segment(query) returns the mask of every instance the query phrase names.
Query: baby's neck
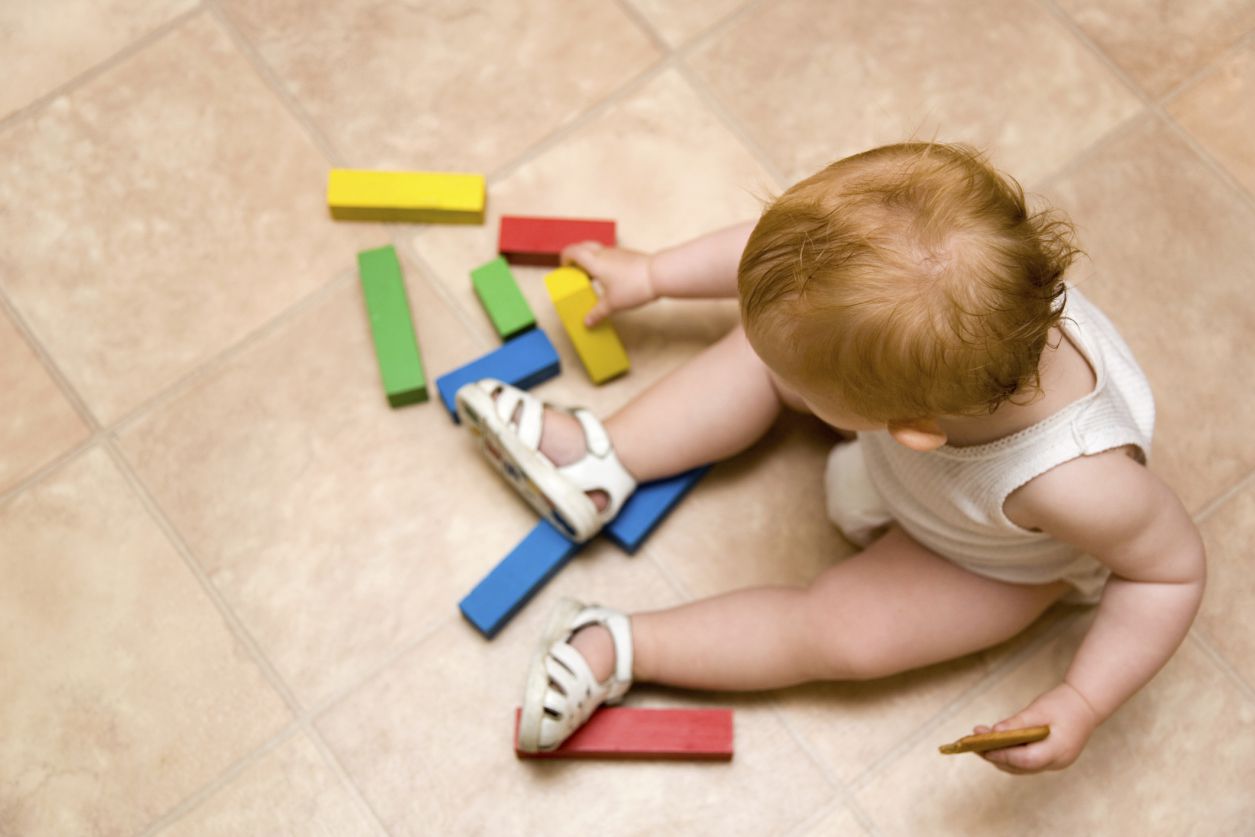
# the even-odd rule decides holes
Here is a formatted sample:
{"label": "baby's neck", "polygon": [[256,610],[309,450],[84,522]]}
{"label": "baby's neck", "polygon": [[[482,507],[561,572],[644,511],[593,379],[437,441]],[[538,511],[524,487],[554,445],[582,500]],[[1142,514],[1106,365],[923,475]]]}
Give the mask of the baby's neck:
{"label": "baby's neck", "polygon": [[1096,375],[1083,354],[1059,329],[1051,331],[1047,347],[1043,352],[1039,367],[1042,393],[1027,403],[1019,404],[1006,402],[989,416],[943,418],[938,420],[950,446],[963,447],[986,444],[1014,434],[1030,427],[1092,392],[1097,382]]}

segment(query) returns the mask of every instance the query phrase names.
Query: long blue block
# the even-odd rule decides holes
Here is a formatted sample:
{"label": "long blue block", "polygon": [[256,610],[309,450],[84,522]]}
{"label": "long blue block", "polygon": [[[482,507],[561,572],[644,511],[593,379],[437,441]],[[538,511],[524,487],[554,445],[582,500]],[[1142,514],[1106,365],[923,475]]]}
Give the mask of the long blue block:
{"label": "long blue block", "polygon": [[616,517],[603,530],[607,537],[629,553],[634,553],[648,536],[682,498],[712,466],[699,467],[673,477],[655,481],[639,486],[626,502]]}
{"label": "long blue block", "polygon": [[484,378],[495,378],[519,388],[529,388],[557,375],[560,370],[559,357],[551,341],[541,329],[535,328],[504,343],[500,348],[438,378],[436,384],[441,398],[454,422],[458,422],[455,400],[456,391],[465,384]]}
{"label": "long blue block", "polygon": [[484,637],[492,638],[501,628],[583,545],[572,543],[544,519],[458,604],[463,615]]}

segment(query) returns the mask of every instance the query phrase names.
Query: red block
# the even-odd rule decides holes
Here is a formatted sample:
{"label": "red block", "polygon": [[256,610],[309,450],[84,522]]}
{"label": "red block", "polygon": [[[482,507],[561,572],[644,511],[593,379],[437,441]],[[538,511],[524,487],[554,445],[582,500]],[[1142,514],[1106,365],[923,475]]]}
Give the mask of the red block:
{"label": "red block", "polygon": [[733,717],[731,709],[663,709],[604,707],[595,712],[588,722],[563,743],[557,750],[541,753],[524,753],[517,748],[520,709],[515,710],[515,751],[518,758],[533,759],[595,758],[697,760],[729,761],[733,756]]}
{"label": "red block", "polygon": [[556,266],[560,264],[560,252],[566,245],[587,240],[596,240],[609,247],[616,244],[615,221],[509,216],[502,216],[499,235],[499,251],[511,263],[523,265]]}

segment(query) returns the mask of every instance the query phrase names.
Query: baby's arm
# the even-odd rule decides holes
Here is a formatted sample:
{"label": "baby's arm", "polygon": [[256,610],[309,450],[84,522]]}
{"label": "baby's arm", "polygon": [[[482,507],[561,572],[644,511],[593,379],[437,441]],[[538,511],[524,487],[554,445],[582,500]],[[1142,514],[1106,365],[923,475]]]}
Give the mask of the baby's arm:
{"label": "baby's arm", "polygon": [[1101,559],[1113,570],[1093,622],[1060,686],[1041,696],[1019,714],[995,726],[997,730],[1051,723],[1051,737],[1036,744],[987,753],[987,759],[1012,773],[1064,768],[1076,759],[1091,733],[1160,670],[1184,639],[1201,602],[1205,580],[1205,560],[1202,539],[1178,497],[1150,471],[1118,450],[1081,458],[1041,475],[1022,489],[1020,522],[1030,524]]}
{"label": "baby's arm", "polygon": [[737,272],[740,259],[755,222],[748,222],[717,231],[649,255],[624,248],[606,247],[595,242],[583,242],[567,247],[561,256],[564,263],[577,263],[600,284],[601,300],[586,316],[586,324],[592,327],[614,311],[637,307],[660,297],[701,298],[735,297],[737,293]]}

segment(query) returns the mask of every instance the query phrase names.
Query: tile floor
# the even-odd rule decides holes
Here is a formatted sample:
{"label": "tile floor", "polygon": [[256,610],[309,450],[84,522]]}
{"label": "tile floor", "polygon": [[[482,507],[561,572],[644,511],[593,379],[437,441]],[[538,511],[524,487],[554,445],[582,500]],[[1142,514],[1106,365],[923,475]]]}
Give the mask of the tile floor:
{"label": "tile floor", "polygon": [[[0,5],[0,738],[0,835],[841,834],[1248,834],[1255,819],[1255,564],[1250,559],[1255,530],[1255,351],[1255,1],[971,0],[780,0],[532,0],[528,2],[220,0],[18,0]],[[1004,647],[886,681],[730,696],[639,690],[638,704],[735,706],[739,752],[732,764],[518,764],[509,749],[509,720],[538,623],[556,596],[573,593],[631,608],[664,605],[752,583],[800,583],[852,550],[823,519],[819,476],[831,436],[812,421],[786,417],[755,450],[717,468],[634,559],[596,543],[491,643],[461,621],[455,602],[532,524],[435,403],[390,410],[381,396],[355,278],[355,251],[392,242],[401,252],[429,373],[437,374],[488,350],[495,342],[470,292],[467,270],[492,256],[495,217],[511,211],[617,217],[625,244],[652,249],[755,214],[759,199],[835,157],[910,135],[970,141],[1076,217],[1089,257],[1075,277],[1118,323],[1148,369],[1160,402],[1155,468],[1178,489],[1208,539],[1212,579],[1203,612],[1183,647],[1157,679],[1100,731],[1072,770],[1030,779],[1006,777],[973,758],[940,759],[934,746],[1019,707],[1062,672],[1091,615],[1060,607]],[[331,223],[321,197],[331,165],[485,171],[492,210],[484,228]],[[719,336],[736,318],[730,304],[665,302],[618,318],[635,366],[628,378],[594,390],[559,339],[567,373],[540,388],[544,397],[612,409]],[[533,269],[518,270],[545,328],[559,335]]]}

